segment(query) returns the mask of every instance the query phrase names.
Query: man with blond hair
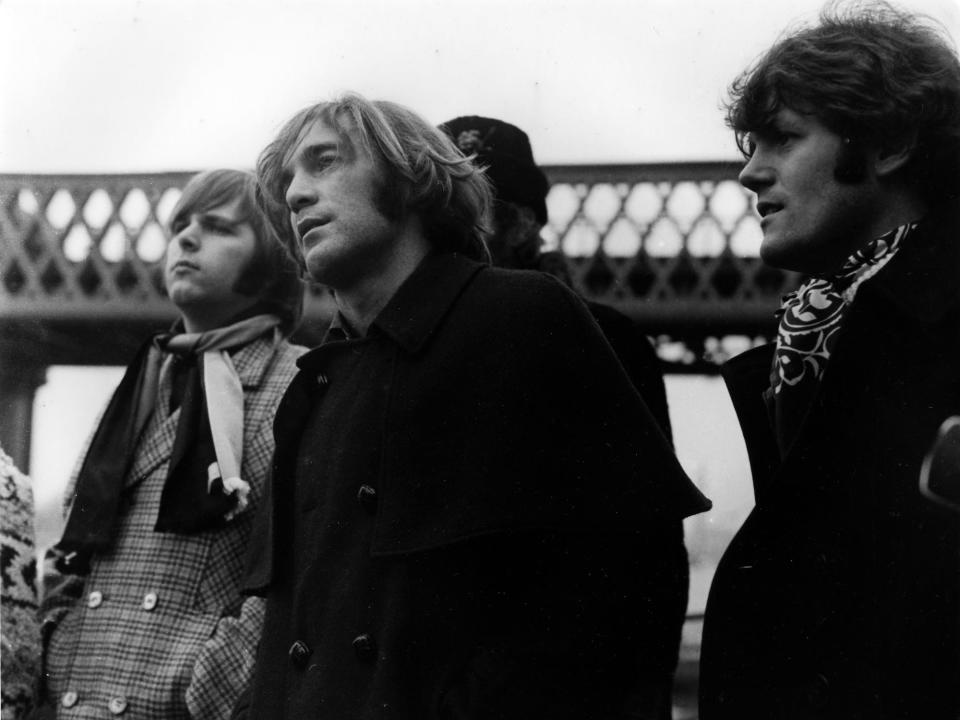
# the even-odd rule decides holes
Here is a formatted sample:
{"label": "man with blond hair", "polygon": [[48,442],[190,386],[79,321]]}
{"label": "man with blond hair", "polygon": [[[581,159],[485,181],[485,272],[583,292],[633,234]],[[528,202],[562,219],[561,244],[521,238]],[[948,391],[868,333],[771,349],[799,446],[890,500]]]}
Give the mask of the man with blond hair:
{"label": "man with blond hair", "polygon": [[289,121],[258,162],[263,202],[283,231],[297,236],[309,277],[331,289],[338,310],[324,342],[300,360],[300,371],[279,410],[273,495],[262,508],[250,559],[249,590],[267,597],[267,613],[251,695],[236,716],[291,718],[557,718],[622,717],[645,662],[642,640],[674,606],[656,601],[663,583],[675,581],[672,560],[658,550],[681,535],[681,519],[709,506],[687,477],[582,303],[556,280],[541,274],[490,268],[485,243],[491,192],[483,176],[440,131],[401,105],[349,96],[308,108]]}

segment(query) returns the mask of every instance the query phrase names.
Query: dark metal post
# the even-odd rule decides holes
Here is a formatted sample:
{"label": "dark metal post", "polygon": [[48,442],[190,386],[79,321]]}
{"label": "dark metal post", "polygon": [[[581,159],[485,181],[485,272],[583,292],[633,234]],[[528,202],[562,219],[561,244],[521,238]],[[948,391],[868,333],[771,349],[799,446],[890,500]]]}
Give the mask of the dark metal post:
{"label": "dark metal post", "polygon": [[24,359],[22,355],[0,351],[0,444],[22,472],[29,473],[29,462],[34,400],[37,389],[46,382],[46,367]]}

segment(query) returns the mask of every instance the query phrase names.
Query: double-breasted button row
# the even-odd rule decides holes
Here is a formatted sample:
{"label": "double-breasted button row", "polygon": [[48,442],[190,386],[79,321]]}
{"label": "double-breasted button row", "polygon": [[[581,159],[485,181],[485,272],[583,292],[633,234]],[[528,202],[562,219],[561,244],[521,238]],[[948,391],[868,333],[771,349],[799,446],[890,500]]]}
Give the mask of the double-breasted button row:
{"label": "double-breasted button row", "polygon": [[291,646],[288,652],[290,658],[293,665],[300,669],[305,668],[313,652],[306,643],[300,640],[296,640]]}
{"label": "double-breasted button row", "polygon": [[[95,590],[88,593],[87,604],[88,608],[93,609],[99,608],[103,603],[105,599],[104,594],[100,591]],[[152,611],[157,607],[159,600],[157,593],[153,592],[148,592],[143,597],[141,605],[145,611]]]}
{"label": "double-breasted button row", "polygon": [[368,485],[365,484],[360,486],[357,495],[357,500],[360,505],[366,512],[371,514],[375,513],[377,505],[377,493],[375,489]]}
{"label": "double-breasted button row", "polygon": [[[129,704],[127,699],[122,696],[116,696],[109,699],[107,706],[110,713],[114,715],[121,715],[126,712]],[[79,700],[78,692],[68,691],[61,696],[61,706],[68,709],[75,707]]]}

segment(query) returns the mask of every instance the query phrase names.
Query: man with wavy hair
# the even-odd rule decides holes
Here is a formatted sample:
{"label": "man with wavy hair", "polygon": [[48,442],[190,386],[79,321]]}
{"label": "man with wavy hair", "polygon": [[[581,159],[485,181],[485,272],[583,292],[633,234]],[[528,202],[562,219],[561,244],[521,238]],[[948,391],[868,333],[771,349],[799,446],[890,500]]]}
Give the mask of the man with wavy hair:
{"label": "man with wavy hair", "polygon": [[300,360],[300,371],[277,413],[275,482],[260,515],[249,564],[248,589],[267,597],[267,613],[251,695],[236,716],[288,718],[554,718],[621,717],[648,658],[637,650],[674,606],[661,598],[663,582],[676,582],[672,556],[659,550],[681,536],[681,518],[709,506],[688,479],[582,303],[557,281],[539,273],[490,268],[484,243],[492,194],[485,179],[444,134],[401,105],[349,95],[296,114],[262,154],[258,167],[263,202],[280,228],[298,239],[310,278],[332,290],[338,310],[324,342]]}
{"label": "man with wavy hair", "polygon": [[917,482],[924,453],[942,420],[960,410],[960,295],[957,278],[960,267],[960,66],[955,49],[933,23],[882,4],[827,8],[817,24],[785,36],[733,84],[727,118],[747,159],[740,182],[756,194],[763,235],[761,257],[771,265],[804,273],[802,285],[783,300],[776,343],[749,351],[729,362],[723,371],[744,431],[753,472],[756,506],[720,562],[707,605],[701,663],[702,718],[956,718],[960,688],[958,636],[958,521],[922,496]]}

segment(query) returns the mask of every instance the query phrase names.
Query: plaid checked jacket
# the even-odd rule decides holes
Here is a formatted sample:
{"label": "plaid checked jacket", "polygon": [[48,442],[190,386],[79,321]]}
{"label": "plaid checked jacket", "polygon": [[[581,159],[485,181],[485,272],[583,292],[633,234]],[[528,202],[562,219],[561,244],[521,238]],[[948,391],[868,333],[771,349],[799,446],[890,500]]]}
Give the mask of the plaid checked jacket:
{"label": "plaid checked jacket", "polygon": [[250,506],[225,528],[188,535],[154,532],[180,411],[169,414],[170,381],[166,372],[161,374],[157,408],[141,439],[129,473],[114,541],[109,550],[94,555],[87,577],[61,576],[48,569],[45,584],[49,589],[41,610],[48,633],[45,668],[46,696],[63,718],[110,718],[121,714],[134,718],[226,718],[250,678],[263,621],[263,600],[243,598],[238,591],[253,516],[269,474],[274,447],[272,427],[276,408],[296,370],[295,360],[306,350],[282,340],[276,347],[270,338],[261,338],[233,353],[232,358],[244,389],[244,445],[241,476],[251,484]]}

